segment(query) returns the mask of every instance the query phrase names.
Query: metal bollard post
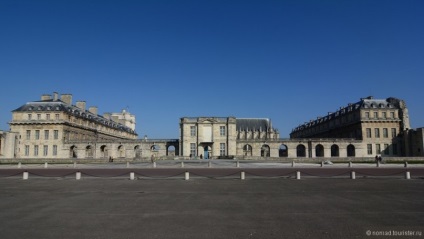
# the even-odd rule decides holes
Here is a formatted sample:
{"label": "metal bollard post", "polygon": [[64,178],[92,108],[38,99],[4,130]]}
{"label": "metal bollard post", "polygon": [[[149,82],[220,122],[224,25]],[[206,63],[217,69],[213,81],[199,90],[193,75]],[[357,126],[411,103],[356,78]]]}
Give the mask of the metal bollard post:
{"label": "metal bollard post", "polygon": [[240,162],[238,160],[236,163],[236,167],[239,168],[240,166]]}
{"label": "metal bollard post", "polygon": [[321,162],[321,167],[325,166],[324,165],[324,162],[322,160]]}
{"label": "metal bollard post", "polygon": [[406,171],[405,176],[406,179],[411,179],[410,172],[408,171]]}
{"label": "metal bollard post", "polygon": [[130,163],[128,162],[127,161],[126,167],[129,168],[130,167]]}
{"label": "metal bollard post", "polygon": [[243,171],[242,170],[240,178],[241,180],[245,180],[245,172]]}
{"label": "metal bollard post", "polygon": [[18,163],[18,168],[21,168],[22,166],[21,162]]}
{"label": "metal bollard post", "polygon": [[81,172],[77,171],[79,172],[76,172],[76,180],[80,180],[81,178]]}
{"label": "metal bollard post", "polygon": [[351,174],[351,179],[356,179],[356,175],[355,171],[352,171]]}
{"label": "metal bollard post", "polygon": [[28,180],[29,176],[29,174],[26,170],[24,173],[23,171],[23,180]]}
{"label": "metal bollard post", "polygon": [[295,163],[296,162],[292,161],[292,167],[295,167]]}
{"label": "metal bollard post", "polygon": [[181,162],[181,168],[184,168],[184,162]]}
{"label": "metal bollard post", "polygon": [[130,180],[134,180],[135,178],[135,173],[134,172],[130,172]]}
{"label": "metal bollard post", "polygon": [[380,163],[381,162],[377,161],[377,165],[375,166],[380,167]]}
{"label": "metal bollard post", "polygon": [[297,180],[301,179],[301,176],[300,171],[297,171],[296,174],[296,179],[299,179]]}
{"label": "metal bollard post", "polygon": [[156,168],[156,162],[153,162],[153,168]]}
{"label": "metal bollard post", "polygon": [[185,174],[185,180],[189,180],[189,172],[186,171]]}
{"label": "metal bollard post", "polygon": [[45,161],[44,168],[48,168],[48,163],[46,162]]}
{"label": "metal bollard post", "polygon": [[352,165],[352,162],[349,162],[349,166],[351,169]]}

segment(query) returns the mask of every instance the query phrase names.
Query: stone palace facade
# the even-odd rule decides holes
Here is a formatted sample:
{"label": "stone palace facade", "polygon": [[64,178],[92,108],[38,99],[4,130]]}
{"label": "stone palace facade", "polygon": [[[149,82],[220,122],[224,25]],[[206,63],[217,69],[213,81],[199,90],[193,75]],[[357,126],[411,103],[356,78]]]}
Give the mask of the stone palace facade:
{"label": "stone palace facade", "polygon": [[423,156],[423,128],[410,129],[408,110],[404,101],[395,98],[375,99],[371,97],[363,98],[359,102],[342,107],[337,111],[296,127],[290,135],[290,139],[281,139],[278,130],[273,127],[270,119],[260,118],[212,117],[184,117],[180,119],[180,139],[140,139],[135,131],[136,121],[135,116],[124,110],[118,113],[106,113],[99,116],[97,107],[86,108],[86,101],[76,101],[74,106],[71,94],[59,94],[55,92],[51,95],[42,95],[41,100],[29,102],[12,111],[12,119],[9,123],[10,131],[0,131],[0,159],[82,159],[91,159],[106,160],[112,158],[119,158],[129,160],[147,160],[153,156],[157,158],[204,159],[228,158],[249,159],[274,158],[373,158],[377,153],[386,157]]}

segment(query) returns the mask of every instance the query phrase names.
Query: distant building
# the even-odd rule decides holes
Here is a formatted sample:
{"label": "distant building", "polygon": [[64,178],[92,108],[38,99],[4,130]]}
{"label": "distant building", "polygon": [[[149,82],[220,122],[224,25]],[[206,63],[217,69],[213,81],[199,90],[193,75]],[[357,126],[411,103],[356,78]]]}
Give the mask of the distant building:
{"label": "distant building", "polygon": [[363,98],[359,102],[342,107],[338,110],[296,127],[290,134],[290,139],[282,139],[269,118],[203,117],[184,117],[179,119],[180,129],[179,139],[147,139],[147,135],[141,140],[135,131],[136,117],[125,110],[118,113],[105,113],[99,116],[97,107],[89,107],[87,111],[85,101],[77,101],[73,106],[71,94],[59,94],[55,92],[51,95],[42,95],[41,100],[29,102],[12,111],[12,118],[9,132],[0,131],[0,159],[33,159],[37,160],[58,159],[93,159],[106,161],[110,158],[137,160],[149,160],[152,156],[156,158],[205,159],[230,158],[246,159],[283,158],[300,159],[307,158],[312,159],[363,158],[372,158],[378,154],[387,157],[424,156],[424,128],[410,129],[408,110],[404,101],[396,98],[378,99],[371,97]]}
{"label": "distant building", "polygon": [[404,148],[405,150],[404,133],[408,131],[410,127],[408,110],[404,101],[396,98],[378,99],[372,97],[362,98],[359,102],[340,108],[338,111],[329,113],[325,116],[310,121],[295,128],[290,134],[290,138],[353,138],[358,140],[362,140],[363,144],[366,148],[366,155],[382,154],[389,156],[400,156],[405,155]]}
{"label": "distant building", "polygon": [[[258,141],[275,140],[279,139],[279,134],[277,130],[273,128],[270,120],[258,118],[250,119],[241,119],[233,117],[185,117],[180,119],[180,148],[181,156],[185,156],[198,157],[206,159],[213,157],[223,157],[239,155],[243,154],[242,150],[237,145],[239,140],[245,141],[253,143]],[[269,148],[263,149],[262,155],[269,157]],[[252,149],[250,148],[250,155],[252,155]]]}
{"label": "distant building", "polygon": [[[60,100],[57,92],[52,95],[42,95],[41,100],[29,102],[12,111],[12,121],[9,123],[11,132],[18,134],[15,157],[22,158],[71,158],[78,157],[76,146],[69,148],[64,148],[65,142],[74,141],[87,141],[94,142],[104,140],[119,140],[136,139],[137,135],[133,128],[126,126],[126,120],[135,122],[135,118],[121,119],[119,117],[111,117],[115,114],[98,115],[97,107],[91,107],[87,110],[85,101],[77,101],[75,106],[72,103],[72,95],[68,94],[62,94]],[[96,149],[92,146],[88,145],[84,150],[88,157],[93,157]],[[102,148],[104,155],[108,149]]]}

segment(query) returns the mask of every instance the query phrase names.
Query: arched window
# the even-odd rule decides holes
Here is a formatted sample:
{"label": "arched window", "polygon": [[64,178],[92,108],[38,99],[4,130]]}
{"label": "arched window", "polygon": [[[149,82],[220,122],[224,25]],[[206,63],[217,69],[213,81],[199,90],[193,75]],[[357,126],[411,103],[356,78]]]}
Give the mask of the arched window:
{"label": "arched window", "polygon": [[73,158],[77,158],[77,151],[76,153],[77,147],[74,145],[70,147],[70,157]]}
{"label": "arched window", "polygon": [[324,157],[324,147],[320,144],[318,144],[315,148],[315,153],[316,157]]}
{"label": "arched window", "polygon": [[86,147],[85,154],[86,158],[92,158],[94,154],[93,153],[93,147],[89,145]]}
{"label": "arched window", "polygon": [[300,144],[296,147],[296,151],[297,157],[306,157],[306,147],[304,145]]}
{"label": "arched window", "polygon": [[279,151],[279,157],[288,157],[288,147],[286,145],[282,144],[281,146],[280,144]]}
{"label": "arched window", "polygon": [[243,155],[246,156],[252,156],[252,146],[251,146],[248,144],[247,144],[243,146]]}
{"label": "arched window", "polygon": [[339,157],[339,146],[335,144],[331,146],[331,157]]}
{"label": "arched window", "polygon": [[142,154],[142,151],[139,145],[138,145],[134,147],[134,152],[135,158],[141,158]]}
{"label": "arched window", "polygon": [[119,157],[124,158],[126,156],[125,153],[125,149],[123,145],[121,145],[118,147],[118,151]]}
{"label": "arched window", "polygon": [[261,157],[270,157],[270,147],[268,145],[264,144],[261,148]]}
{"label": "arched window", "polygon": [[170,145],[169,147],[168,145],[167,152],[167,156],[175,156],[175,153],[176,149],[174,145]]}
{"label": "arched window", "polygon": [[355,146],[351,144],[347,146],[347,156],[350,157],[355,157]]}
{"label": "arched window", "polygon": [[100,148],[101,159],[102,158],[107,158],[108,156],[108,150],[106,145],[102,145]]}

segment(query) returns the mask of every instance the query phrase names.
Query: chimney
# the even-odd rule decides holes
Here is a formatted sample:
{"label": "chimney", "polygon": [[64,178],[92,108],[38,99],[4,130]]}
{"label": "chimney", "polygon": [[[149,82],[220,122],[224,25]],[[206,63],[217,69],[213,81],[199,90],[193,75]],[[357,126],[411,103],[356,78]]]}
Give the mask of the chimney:
{"label": "chimney", "polygon": [[111,114],[109,113],[104,113],[103,116],[104,118],[110,120],[111,118]]}
{"label": "chimney", "polygon": [[94,106],[90,106],[92,107],[89,107],[89,112],[95,115],[98,115],[98,107]]}
{"label": "chimney", "polygon": [[47,94],[43,94],[41,97],[42,102],[43,101],[46,101],[51,99],[51,95]]}
{"label": "chimney", "polygon": [[86,107],[86,102],[84,101],[77,101],[76,104],[77,107],[85,111]]}
{"label": "chimney", "polygon": [[62,94],[61,96],[61,100],[65,103],[69,105],[72,105],[72,94]]}
{"label": "chimney", "polygon": [[53,100],[56,101],[58,100],[58,92],[53,92]]}

